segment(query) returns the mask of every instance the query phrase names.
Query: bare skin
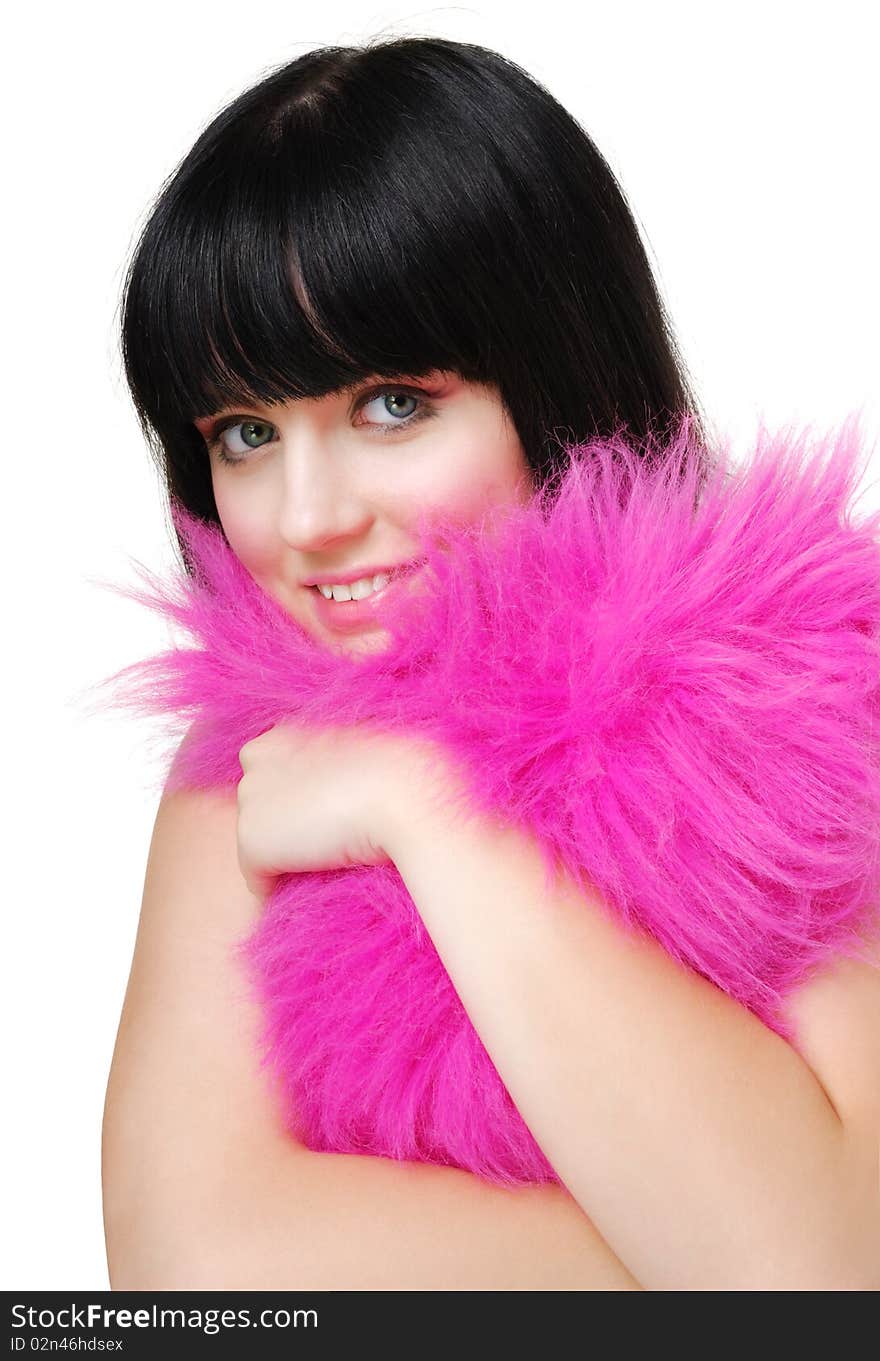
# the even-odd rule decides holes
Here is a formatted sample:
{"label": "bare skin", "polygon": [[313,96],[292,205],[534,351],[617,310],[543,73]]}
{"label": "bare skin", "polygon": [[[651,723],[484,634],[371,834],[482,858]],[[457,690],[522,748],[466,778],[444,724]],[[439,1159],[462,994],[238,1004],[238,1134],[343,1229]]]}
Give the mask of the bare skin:
{"label": "bare skin", "polygon": [[420,513],[473,525],[488,511],[527,500],[533,493],[533,476],[518,434],[495,390],[443,371],[395,385],[379,378],[359,384],[355,392],[249,408],[232,408],[195,423],[207,444],[215,501],[227,541],[251,575],[317,642],[352,653],[381,650],[388,640],[378,624],[364,624],[355,632],[338,633],[326,621],[310,579],[323,575],[335,580],[366,565],[397,565],[412,561],[418,552],[417,520]]}
{"label": "bare skin", "polygon": [[[298,1146],[280,1127],[277,1102],[256,1066],[257,1017],[229,948],[251,928],[261,905],[242,879],[236,852],[235,797],[189,793],[163,798],[154,829],[135,953],[108,1088],[104,1125],[103,1166],[108,1260],[113,1288],[206,1287],[416,1289],[641,1289],[564,1188],[551,1186],[504,1190],[455,1169],[366,1157],[318,1154]],[[398,395],[376,392],[383,376],[327,398],[221,412],[196,424],[207,444],[215,499],[228,542],[255,580],[321,643],[358,652],[383,647],[385,635],[373,626],[342,636],[322,619],[309,578],[373,564],[404,564],[416,549],[415,517],[426,510],[465,521],[531,494],[531,473],[521,443],[495,391],[448,372],[400,381]]]}
{"label": "bare skin", "polygon": [[[256,1019],[248,1010],[244,981],[229,965],[229,946],[252,926],[259,904],[238,873],[235,801],[183,794],[162,802],[154,835],[135,957],[108,1093],[104,1154],[108,1258],[113,1286],[449,1289],[642,1289],[571,1196],[557,1187],[500,1191],[454,1170],[310,1153],[285,1136],[255,1065]],[[381,636],[334,638],[307,578],[321,573],[332,580],[368,563],[404,563],[413,548],[412,517],[420,505],[473,517],[487,505],[520,498],[529,484],[522,451],[494,393],[450,376],[433,388],[434,418],[391,435],[373,434],[345,396],[234,415],[236,434],[206,427],[216,499],[228,541],[252,575],[321,641],[355,647],[381,646]],[[874,1204],[864,1169],[876,1166],[876,976],[865,965],[816,980],[799,997],[799,1048],[846,1125],[847,1141],[833,1138],[861,1178],[851,1181],[856,1250],[875,1226],[861,1206]],[[595,1214],[593,1195],[606,1197],[605,1230],[653,1288],[676,1288],[705,1260],[673,1261],[662,1229],[685,1211],[672,1183],[662,1179],[650,1194],[672,1201],[644,1233],[646,1197],[619,1195],[630,1166],[625,1159],[619,1175],[580,1195]],[[425,849],[410,862],[407,881],[422,912],[440,919],[446,882],[441,872],[425,888]],[[755,1128],[765,1127],[765,1103],[772,1119],[821,1136],[822,1130],[777,1101],[779,1083],[765,1080],[764,1098],[755,1083]],[[259,447],[233,466],[221,463],[218,443],[256,429]],[[804,1187],[834,1228],[840,1197],[810,1177]],[[622,1156],[617,1118],[606,1132],[609,1156],[588,1160],[589,1168],[607,1167]],[[622,1207],[628,1217],[632,1255],[607,1226]],[[800,1073],[799,1092],[829,1119],[813,1077]],[[639,1090],[646,1064],[639,1046],[624,1069]],[[687,1107],[674,1093],[682,1068],[673,1064],[663,1090],[668,1104]],[[748,1173],[764,1169],[749,1154],[748,1110],[740,1107]],[[707,1070],[714,1075],[724,1044],[704,1045]],[[619,1065],[596,1090],[623,1092]],[[746,1252],[721,1282],[752,1269]],[[774,1165],[790,1187],[793,1165],[782,1156]],[[516,1045],[507,1060],[512,1072],[522,1053]],[[686,1253],[692,1251],[691,1235],[678,1233]],[[659,1044],[670,1027],[661,1024],[652,1038]],[[667,1128],[679,1148],[678,1126],[670,1119]],[[484,861],[487,878],[503,857]],[[779,1197],[764,1195],[756,1203],[772,1207]],[[635,980],[633,994],[645,998],[649,991]],[[796,1073],[790,1054],[779,1060]],[[699,1194],[692,1209],[706,1214]],[[669,976],[667,960],[655,972]]]}
{"label": "bare skin", "polygon": [[159,809],[150,852],[136,947],[107,1090],[103,1137],[104,1206],[109,1274],[113,1289],[327,1289],[636,1290],[641,1289],[564,1188],[551,1186],[506,1190],[459,1170],[369,1157],[314,1153],[295,1143],[281,1127],[278,1102],[256,1059],[257,1016],[229,947],[252,927],[260,905],[241,879],[236,852],[236,801],[228,794],[187,792],[164,797]]}

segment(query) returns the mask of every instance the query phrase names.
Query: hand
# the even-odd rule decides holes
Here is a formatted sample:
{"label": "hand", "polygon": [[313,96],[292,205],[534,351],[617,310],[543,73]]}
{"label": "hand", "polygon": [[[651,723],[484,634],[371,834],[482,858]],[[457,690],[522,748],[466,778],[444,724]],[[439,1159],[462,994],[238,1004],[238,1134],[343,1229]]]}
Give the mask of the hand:
{"label": "hand", "polygon": [[390,859],[382,843],[386,817],[398,792],[406,790],[406,740],[377,731],[347,726],[313,728],[286,720],[242,746],[238,755],[244,772],[238,786],[238,858],[244,879],[255,896],[266,897],[279,874],[389,863]]}

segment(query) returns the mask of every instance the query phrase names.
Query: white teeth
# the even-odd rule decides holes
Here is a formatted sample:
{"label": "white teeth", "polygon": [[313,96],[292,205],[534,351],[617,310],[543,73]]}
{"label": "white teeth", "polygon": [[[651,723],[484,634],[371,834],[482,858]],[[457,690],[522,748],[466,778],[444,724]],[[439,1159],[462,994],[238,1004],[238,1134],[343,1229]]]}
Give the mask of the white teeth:
{"label": "white teeth", "polygon": [[364,578],[348,584],[319,584],[318,588],[325,598],[337,601],[360,600],[385,586],[390,579],[390,574],[386,572],[381,572],[370,578]]}

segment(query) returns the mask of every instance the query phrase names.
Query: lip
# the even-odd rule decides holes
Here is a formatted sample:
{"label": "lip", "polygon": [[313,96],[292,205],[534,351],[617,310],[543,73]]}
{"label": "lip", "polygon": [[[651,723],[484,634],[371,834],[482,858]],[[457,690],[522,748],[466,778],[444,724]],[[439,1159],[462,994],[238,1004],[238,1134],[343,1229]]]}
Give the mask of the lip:
{"label": "lip", "polygon": [[[388,568],[377,568],[372,571],[360,572],[361,576],[375,575],[377,571],[390,570],[394,573],[389,582],[380,590],[360,600],[338,601],[325,598],[315,584],[304,587],[313,597],[315,611],[320,621],[329,629],[343,633],[352,632],[369,625],[377,625],[377,603],[385,600],[391,592],[416,573],[422,564],[415,562]],[[329,578],[337,585],[360,579],[358,575]]]}
{"label": "lip", "polygon": [[394,575],[407,572],[416,564],[411,562],[403,563],[398,563],[393,564],[366,566],[346,573],[326,574],[320,574],[303,582],[304,586],[310,587],[320,584],[350,584],[365,577],[373,577],[381,572],[387,572]]}

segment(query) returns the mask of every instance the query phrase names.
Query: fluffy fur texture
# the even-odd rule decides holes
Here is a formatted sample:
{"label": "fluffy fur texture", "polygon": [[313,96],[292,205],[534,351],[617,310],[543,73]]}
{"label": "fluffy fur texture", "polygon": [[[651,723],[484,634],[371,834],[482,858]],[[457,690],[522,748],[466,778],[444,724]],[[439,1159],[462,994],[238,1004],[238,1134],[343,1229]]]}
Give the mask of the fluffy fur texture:
{"label": "fluffy fur texture", "polygon": [[[703,487],[686,424],[652,465],[619,437],[578,446],[558,487],[477,526],[421,525],[426,564],[420,596],[385,619],[392,638],[386,652],[353,658],[314,642],[250,577],[215,528],[175,511],[199,571],[164,583],[145,572],[148,590],[122,589],[186,630],[196,646],[172,649],[109,678],[116,703],[195,725],[168,778],[169,788],[235,785],[242,774],[236,753],[245,742],[287,716],[311,724],[364,723],[436,740],[466,778],[465,812],[493,811],[536,834],[547,860],[593,886],[624,929],[640,928],[790,1039],[781,1012],[784,995],[834,952],[860,956],[862,937],[876,919],[880,793],[878,694],[880,634],[880,512],[857,521],[851,503],[863,469],[857,423],[852,419],[830,436],[760,431],[744,461],[718,454]],[[308,1148],[452,1164],[506,1186],[558,1180],[499,1078],[393,865],[283,876],[251,937],[240,944],[264,1010],[263,1059],[282,1079],[290,1129]]]}

